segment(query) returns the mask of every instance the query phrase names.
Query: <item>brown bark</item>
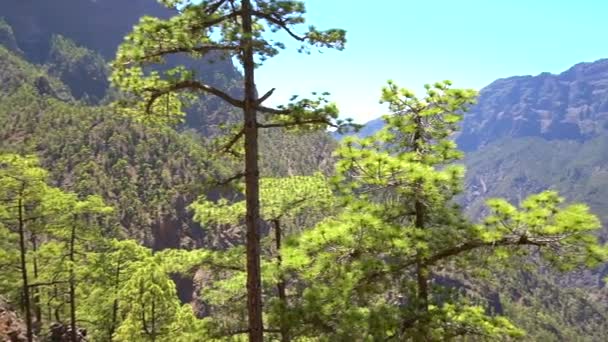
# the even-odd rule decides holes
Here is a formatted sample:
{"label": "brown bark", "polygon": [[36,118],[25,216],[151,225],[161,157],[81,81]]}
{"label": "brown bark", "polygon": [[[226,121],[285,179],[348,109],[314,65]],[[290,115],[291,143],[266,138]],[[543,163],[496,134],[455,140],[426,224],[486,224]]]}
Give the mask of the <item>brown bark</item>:
{"label": "brown bark", "polygon": [[26,248],[25,223],[23,209],[24,209],[23,200],[20,193],[20,197],[18,200],[18,224],[20,244],[20,256],[21,266],[23,303],[26,319],[26,334],[28,342],[33,342],[33,336],[31,310],[30,295],[28,279],[26,255],[27,251]]}
{"label": "brown bark", "polygon": [[243,35],[241,41],[245,83],[244,111],[245,159],[246,207],[246,225],[247,229],[246,238],[247,270],[247,299],[249,331],[249,341],[254,342],[263,342],[262,296],[260,262],[260,215],[259,192],[258,143],[258,133],[256,107],[257,98],[255,84],[254,71],[255,67],[252,40],[252,8],[249,0],[242,0],[242,25]]}
{"label": "brown bark", "polygon": [[[36,333],[39,333],[42,322],[42,314],[40,302],[40,291],[38,286],[33,287],[33,305],[34,313],[36,321]],[[38,261],[36,255],[37,250],[38,246],[36,234],[32,234],[30,239],[32,246],[33,256],[32,261],[33,267],[34,279],[38,279],[39,272],[38,271]]]}
{"label": "brown bark", "polygon": [[69,276],[70,316],[70,329],[71,327],[70,336],[72,342],[78,342],[78,337],[76,326],[76,311],[75,278],[74,264],[75,260],[75,249],[76,229],[75,222],[73,222],[71,231],[69,251],[69,258],[71,263],[70,267]]}
{"label": "brown bark", "polygon": [[[118,298],[115,298],[113,302],[112,315],[112,322],[108,334],[108,341],[113,341],[113,336],[115,331],[117,327],[118,319],[118,313],[119,305]],[[119,257],[116,268],[115,275],[115,283],[116,291],[118,291],[120,280],[121,265],[121,261]]]}
{"label": "brown bark", "polygon": [[[417,311],[424,321],[428,312],[429,298],[429,284],[430,270],[429,266],[425,261],[422,251],[417,251],[416,262],[417,290]],[[415,219],[415,228],[421,230],[425,228],[425,223],[426,209],[422,201],[421,184],[417,184],[415,204],[414,203]],[[422,144],[424,143],[422,121],[418,113],[413,113],[415,116],[414,121],[416,125],[416,129],[414,135],[414,150],[420,158],[424,152]],[[414,337],[414,341],[426,341],[424,328],[420,328]]]}
{"label": "brown bark", "polygon": [[[282,258],[280,253],[282,246],[282,233],[279,219],[274,219],[275,233],[275,244],[277,256],[276,257],[279,268],[281,267],[282,262]],[[279,299],[284,309],[288,308],[287,307],[286,284],[281,274],[277,283],[277,290]],[[289,326],[285,323],[283,318],[281,318],[281,324],[280,328],[281,338],[281,342],[290,342]]]}

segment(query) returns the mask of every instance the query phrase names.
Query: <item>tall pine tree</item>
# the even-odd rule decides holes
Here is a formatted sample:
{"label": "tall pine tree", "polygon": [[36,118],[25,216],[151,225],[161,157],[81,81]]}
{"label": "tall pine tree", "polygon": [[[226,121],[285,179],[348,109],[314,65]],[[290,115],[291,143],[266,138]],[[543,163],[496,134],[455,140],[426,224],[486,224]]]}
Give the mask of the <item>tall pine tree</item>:
{"label": "tall pine tree", "polygon": [[[258,145],[258,129],[270,127],[290,127],[302,125],[325,128],[338,115],[334,105],[328,105],[324,97],[314,100],[304,99],[281,108],[270,108],[262,105],[272,94],[272,89],[259,98],[255,86],[255,70],[259,62],[276,55],[284,45],[267,37],[267,31],[275,32],[281,30],[302,44],[304,50],[311,46],[343,49],[345,31],[336,29],[321,32],[312,26],[303,34],[296,33],[297,25],[304,23],[305,3],[298,1],[257,0],[204,0],[197,4],[184,0],[159,0],[168,8],[180,8],[178,15],[166,20],[149,17],[143,18],[119,49],[117,57],[113,64],[114,70],[112,80],[116,86],[134,94],[139,104],[133,111],[137,114],[144,114],[154,119],[170,120],[181,114],[181,99],[207,93],[219,97],[242,112],[242,125],[234,136],[228,138],[224,150],[229,150],[244,138],[244,175],[246,187],[247,229],[246,238],[249,335],[251,341],[263,341],[262,304],[260,264],[260,223]],[[151,71],[148,65],[164,63],[167,58],[178,54],[186,55],[194,59],[226,57],[236,57],[244,69],[243,98],[237,98],[225,91],[204,83],[194,71],[181,66],[162,71]],[[258,117],[258,112],[266,115],[263,121]]]}
{"label": "tall pine tree", "polygon": [[502,317],[489,315],[482,305],[452,288],[446,279],[462,276],[475,277],[477,269],[487,268],[487,261],[499,260],[502,265],[516,258],[541,256],[548,264],[563,269],[579,266],[594,266],[608,259],[608,249],[599,243],[595,235],[600,226],[599,221],[584,204],[562,205],[563,199],[551,191],[531,196],[516,207],[500,199],[488,201],[490,213],[480,224],[467,219],[453,198],[461,191],[464,168],[454,163],[463,156],[451,138],[468,106],[472,103],[476,94],[472,90],[453,89],[448,81],[426,86],[426,96],[419,98],[412,92],[391,82],[383,89],[382,100],[388,104],[392,114],[384,117],[385,128],[369,138],[346,138],[338,152],[337,174],[334,180],[342,198],[343,210],[334,217],[329,217],[313,229],[303,233],[284,252],[284,267],[299,275],[306,288],[299,309],[298,326],[304,327],[302,334],[336,340],[350,339],[440,341],[463,335],[477,335],[489,338],[521,335],[522,331]]}

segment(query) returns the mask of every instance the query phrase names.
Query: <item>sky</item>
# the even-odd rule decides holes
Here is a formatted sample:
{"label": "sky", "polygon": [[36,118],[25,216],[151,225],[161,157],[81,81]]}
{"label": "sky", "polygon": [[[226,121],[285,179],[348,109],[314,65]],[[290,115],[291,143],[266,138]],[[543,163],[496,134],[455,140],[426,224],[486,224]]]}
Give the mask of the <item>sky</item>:
{"label": "sky", "polygon": [[542,72],[559,73],[580,62],[589,62],[608,57],[608,1],[602,0],[380,0],[373,1],[352,0],[307,0],[307,24],[315,25],[318,29],[339,28],[347,29],[347,45],[344,51],[325,50],[308,55],[296,53],[297,43],[290,44],[287,35],[278,36],[287,44],[287,50],[267,61],[256,72],[256,82],[260,94],[276,87],[274,95],[266,104],[276,105],[287,102],[293,94],[308,95],[313,91],[329,91],[331,100],[338,104],[342,117],[351,117],[361,124],[386,113],[386,109],[378,103],[381,88],[389,79],[420,94],[424,84],[447,79],[453,81],[455,87],[481,89],[496,79],[517,75],[536,75]]}

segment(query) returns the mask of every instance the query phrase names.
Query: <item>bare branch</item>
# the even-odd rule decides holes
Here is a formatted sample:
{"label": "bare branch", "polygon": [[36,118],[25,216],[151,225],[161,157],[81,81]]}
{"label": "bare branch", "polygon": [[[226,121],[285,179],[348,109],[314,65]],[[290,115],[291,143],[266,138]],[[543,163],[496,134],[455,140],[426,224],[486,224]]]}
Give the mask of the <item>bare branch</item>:
{"label": "bare branch", "polygon": [[[204,21],[199,25],[196,25],[189,28],[193,31],[197,31],[211,27],[228,19],[231,19],[236,18],[241,15],[242,15],[242,11],[240,10],[236,10],[238,11],[233,11],[225,15],[224,15],[212,20]],[[206,13],[209,15],[212,13]]]}
{"label": "bare branch", "polygon": [[269,98],[272,95],[276,88],[273,88],[270,90],[260,98],[256,101],[256,104],[259,105]]}
{"label": "bare branch", "polygon": [[212,5],[211,5],[204,11],[208,14],[211,14],[218,10],[220,6],[226,2],[226,0],[221,0],[216,3]]}
{"label": "bare branch", "polygon": [[216,182],[217,185],[225,185],[230,183],[236,180],[243,178],[245,176],[245,172],[241,172],[227,179],[220,181]]}
{"label": "bare branch", "polygon": [[487,242],[483,241],[474,241],[466,242],[461,244],[444,250],[426,259],[425,264],[427,265],[431,265],[446,258],[479,248],[487,247],[506,246],[521,246],[526,245],[543,247],[544,246],[548,246],[557,243],[567,237],[567,235],[557,235],[541,237],[530,237],[526,235],[509,235],[511,236],[506,236],[499,240]]}
{"label": "bare branch", "polygon": [[48,282],[42,282],[30,284],[28,286],[32,288],[35,287],[44,286],[48,286],[61,284],[65,284],[70,283],[67,281],[52,281]]}
{"label": "bare branch", "polygon": [[[224,333],[226,334],[222,334],[223,337],[232,336],[238,335],[245,334],[249,333],[249,329],[236,329],[238,330],[234,330]],[[281,333],[281,331],[277,329],[263,329],[263,332],[268,333]]]}
{"label": "bare branch", "polygon": [[292,113],[292,110],[286,109],[279,109],[271,108],[259,105],[255,107],[257,111],[262,113],[278,115],[288,115]]}

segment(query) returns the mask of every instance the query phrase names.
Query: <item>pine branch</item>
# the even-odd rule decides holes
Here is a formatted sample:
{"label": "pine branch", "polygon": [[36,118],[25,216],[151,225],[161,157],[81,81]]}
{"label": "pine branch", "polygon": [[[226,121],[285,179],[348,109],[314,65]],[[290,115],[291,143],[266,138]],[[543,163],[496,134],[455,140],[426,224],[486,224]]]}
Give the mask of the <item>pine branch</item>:
{"label": "pine branch", "polygon": [[[176,47],[162,50],[158,50],[152,53],[143,56],[137,59],[143,60],[147,60],[159,57],[166,55],[180,53],[192,53],[194,52],[203,54],[207,53],[211,51],[235,51],[239,49],[239,46],[235,45],[217,45],[212,44],[208,45],[204,45],[192,47]],[[133,61],[129,61],[122,64],[124,66],[129,66],[135,63]]]}
{"label": "pine branch", "polygon": [[273,93],[276,89],[277,88],[273,88],[266,93],[260,98],[256,101],[256,104],[259,105],[269,98]]}
{"label": "pine branch", "polygon": [[268,14],[260,11],[253,10],[251,13],[258,17],[264,19],[273,24],[280,27],[286,32],[293,38],[298,41],[302,41],[302,42],[306,40],[307,36],[302,36],[297,34],[290,29],[287,22],[284,20],[279,19]]}
{"label": "pine branch", "polygon": [[272,128],[283,127],[281,128],[290,127],[303,125],[310,124],[325,124],[332,127],[338,127],[338,126],[325,119],[312,119],[310,120],[296,121],[284,123],[262,124],[258,124],[258,128]]}
{"label": "pine branch", "polygon": [[504,237],[500,240],[487,242],[483,241],[474,241],[466,242],[461,244],[444,250],[435,254],[429,258],[426,257],[425,264],[430,266],[444,259],[466,252],[476,249],[486,247],[509,246],[526,246],[524,245],[542,247],[554,245],[564,239],[571,235],[564,234],[562,235],[558,235],[542,237],[530,237],[526,235],[513,235]]}
{"label": "pine branch", "polygon": [[223,146],[222,145],[221,152],[230,152],[233,146],[239,141],[241,137],[243,137],[245,133],[245,129],[243,128],[241,128],[241,130],[231,138],[231,140]]}
{"label": "pine branch", "polygon": [[151,94],[146,105],[146,112],[150,114],[151,107],[158,98],[162,96],[176,91],[185,90],[200,91],[206,93],[212,94],[224,100],[233,106],[240,108],[244,107],[243,101],[235,99],[225,92],[221,90],[198,81],[189,80],[178,82],[162,90],[149,88],[143,90],[151,93]]}

